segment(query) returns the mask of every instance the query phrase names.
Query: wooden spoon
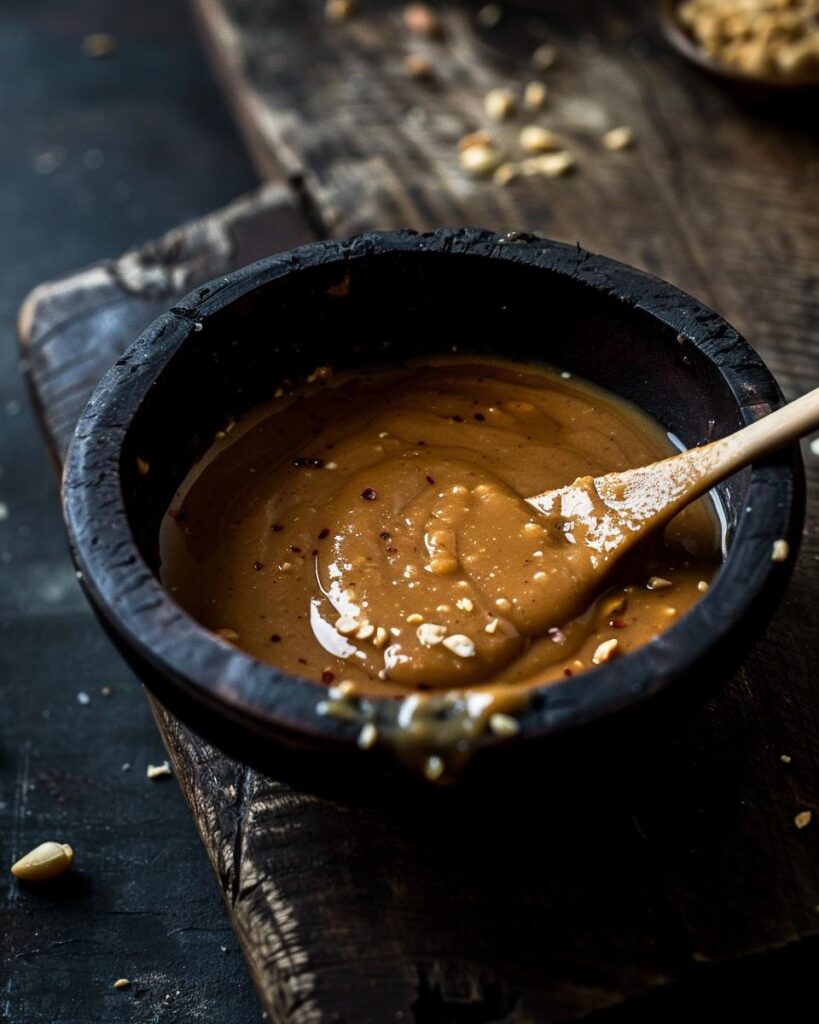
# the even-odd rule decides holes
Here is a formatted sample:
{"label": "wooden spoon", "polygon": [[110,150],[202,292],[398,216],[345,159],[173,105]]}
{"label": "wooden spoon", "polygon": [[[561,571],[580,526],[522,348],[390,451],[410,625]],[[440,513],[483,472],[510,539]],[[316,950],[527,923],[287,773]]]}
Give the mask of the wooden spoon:
{"label": "wooden spoon", "polygon": [[568,548],[564,547],[560,559],[562,571],[554,574],[549,596],[557,621],[565,621],[585,607],[617,560],[621,559],[636,543],[667,524],[679,511],[735,471],[791,441],[819,427],[819,387],[790,404],[724,438],[647,466],[596,477],[579,478],[573,484],[526,499],[528,503],[552,521],[556,532],[564,535]]}

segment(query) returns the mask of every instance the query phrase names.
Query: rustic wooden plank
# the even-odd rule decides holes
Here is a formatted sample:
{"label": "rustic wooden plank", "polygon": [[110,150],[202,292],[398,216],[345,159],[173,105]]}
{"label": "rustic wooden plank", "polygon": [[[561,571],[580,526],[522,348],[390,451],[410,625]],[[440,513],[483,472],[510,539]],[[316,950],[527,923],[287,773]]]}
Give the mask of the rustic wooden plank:
{"label": "rustic wooden plank", "polygon": [[[433,802],[422,817],[395,809],[347,806],[296,790],[225,757],[149,698],[178,778],[222,888],[235,927],[264,1004],[273,1020],[297,1021],[406,1019],[414,1006],[435,1018],[463,1007],[497,1020],[524,1009],[536,1019],[568,1020],[669,980],[686,968],[689,958],[685,935],[666,900],[644,844],[623,805],[614,774],[608,773],[606,785],[574,785],[551,809],[571,839],[562,845],[526,812],[526,792],[503,797],[504,829],[488,828],[481,800]],[[36,402],[58,461],[94,381],[130,342],[144,321],[194,286],[281,244],[302,241],[307,233],[286,189],[275,185],[141,249],[36,290],[21,310],[21,334]],[[595,837],[602,828],[609,837],[605,862],[599,862]]]}
{"label": "rustic wooden plank", "polygon": [[195,286],[277,250],[308,242],[314,238],[287,186],[271,184],[209,217],[191,222],[114,260],[108,260],[63,279],[41,285],[30,294],[19,311],[18,326],[28,370],[47,435],[62,460],[81,409],[102,374],[152,319]]}
{"label": "rustic wooden plank", "polygon": [[[560,823],[560,841],[532,815],[528,790],[503,802],[502,827],[487,828],[484,810],[470,801],[455,810],[430,808],[431,822],[366,809],[343,807],[293,790],[231,761],[202,741],[155,703],[154,707],[178,776],[219,878],[254,976],[273,1019],[320,1020],[343,1007],[355,1020],[377,1020],[385,1004],[393,1013],[424,999],[431,1011],[465,1002],[496,1015],[524,1007],[537,1019],[568,1019],[686,973],[691,948],[664,895],[662,874],[631,822],[631,805],[645,796],[649,777],[611,772],[585,783],[572,770],[561,801],[549,796],[549,819]],[[69,380],[75,328],[83,322],[75,301],[68,301],[67,349],[58,348],[59,324],[51,298],[72,294],[63,287],[39,292],[51,329],[32,333],[48,347],[29,346],[37,394],[60,396],[60,380]],[[680,780],[674,766],[662,776],[662,788]],[[100,277],[96,271],[75,277],[76,287]],[[598,855],[598,837],[606,836],[605,857]],[[46,372],[53,359],[63,375]],[[241,203],[234,210],[251,210],[255,203]],[[686,762],[678,742],[674,759]],[[350,963],[363,965],[351,978]],[[32,324],[40,323],[35,303]]]}
{"label": "rustic wooden plank", "polygon": [[[819,128],[810,96],[771,106],[745,102],[683,63],[660,39],[654,4],[638,0],[608,6],[592,2],[506,3],[502,25],[490,32],[476,29],[473,4],[438,3],[446,32],[441,40],[412,39],[402,23],[402,3],[359,3],[355,15],[338,25],[323,18],[319,4],[286,1],[194,0],[197,10],[261,170],[284,166],[325,229],[344,235],[373,225],[427,228],[450,223],[533,230],[617,257],[674,281],[721,310],[756,344],[791,397],[815,383],[819,368],[819,271],[815,243],[819,233]],[[814,707],[817,583],[817,459],[809,460],[809,517],[799,569],[778,619],[730,687],[706,706],[674,744],[657,746],[639,820],[700,957],[717,959],[776,945],[816,931],[816,844],[812,835],[796,835],[791,821],[799,808],[816,806],[819,723]],[[457,166],[456,140],[468,131],[487,126],[511,152],[522,117],[500,128],[487,121],[480,101],[489,87],[520,86],[534,75],[526,59],[544,38],[557,45],[558,61],[548,76],[550,103],[537,120],[561,133],[578,159],[578,172],[558,181],[525,177],[504,188],[467,178]],[[609,154],[600,145],[601,132],[619,123],[632,127],[638,140],[633,150]],[[403,55],[411,51],[427,54],[436,69],[432,84],[408,79],[403,70]],[[778,757],[794,756],[787,770]]]}
{"label": "rustic wooden plank", "polygon": [[[811,690],[816,677],[810,655],[816,636],[816,518],[812,513],[796,578],[781,615],[737,679],[670,732],[646,741],[636,762],[615,750],[607,769],[589,777],[562,766],[546,800],[539,779],[499,803],[501,820],[471,803],[431,807],[424,821],[376,808],[347,807],[301,793],[231,762],[157,708],[171,755],[221,883],[265,1005],[273,1020],[569,1020],[692,972],[693,958],[720,960],[782,944],[817,931],[816,830],[796,831],[791,818],[802,807],[816,807],[819,734]],[[491,49],[477,40],[462,8],[445,4],[449,42],[429,46],[447,86],[423,87],[402,77],[398,4],[363,4],[360,20],[329,27],[315,3],[196,0],[215,51],[265,170],[285,167],[316,230],[346,233],[363,227],[462,223],[535,228],[628,259],[682,283],[731,316],[758,344],[793,395],[816,373],[816,261],[811,245],[817,223],[816,141],[786,118],[749,111],[678,65],[652,36],[641,3],[622,4],[618,21],[591,3],[553,5],[553,35],[562,48],[548,121],[574,139],[582,163],[575,177],[558,182],[524,181],[504,190],[462,179],[452,155],[456,136],[481,123],[480,95],[492,83],[526,76],[502,55],[532,48],[526,24],[507,24]],[[194,273],[174,274],[178,254],[163,242],[156,294],[144,284],[157,279],[154,259],[134,289],[126,272],[106,265],[39,293],[22,315],[35,391],[58,449],[93,382],[144,321],[197,281],[291,241],[306,228],[286,192],[270,208],[241,204],[247,245],[220,246],[220,230],[206,221],[184,235],[201,239]],[[607,155],[598,148],[598,132],[614,123],[631,123],[640,139],[634,152]],[[291,226],[254,228],[255,206],[260,214]],[[813,509],[819,480],[810,463]],[[592,31],[576,44],[579,24]],[[192,265],[183,243],[181,266]]]}

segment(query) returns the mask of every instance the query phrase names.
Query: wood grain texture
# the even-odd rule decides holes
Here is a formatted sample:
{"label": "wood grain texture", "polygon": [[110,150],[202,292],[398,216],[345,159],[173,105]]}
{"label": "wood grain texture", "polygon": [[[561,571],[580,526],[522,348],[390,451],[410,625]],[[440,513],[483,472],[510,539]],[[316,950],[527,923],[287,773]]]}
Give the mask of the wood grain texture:
{"label": "wood grain texture", "polygon": [[[477,223],[496,230],[533,230],[643,267],[694,293],[734,322],[763,355],[789,396],[796,397],[819,379],[819,262],[819,122],[810,96],[765,105],[726,91],[681,60],[661,39],[654,4],[640,0],[603,5],[592,2],[509,3],[497,30],[477,30],[473,4],[439,3],[446,30],[442,41],[417,40],[405,30],[400,3],[361,1],[354,16],[339,25],[323,19],[320,4],[285,0],[194,0],[233,101],[262,171],[284,167],[325,229],[342,235],[375,225],[428,228],[445,224]],[[777,622],[721,701],[724,717],[709,707],[684,741],[699,749],[690,776],[677,779],[676,799],[702,794],[703,808],[690,818],[664,810],[660,787],[645,814],[648,829],[701,956],[718,958],[780,942],[816,928],[815,900],[819,882],[804,841],[786,838],[791,810],[817,800],[810,778],[819,750],[819,719],[794,717],[792,707],[809,705],[817,674],[812,655],[819,585],[812,570],[819,559],[816,531],[817,459],[809,456],[809,517],[799,571]],[[560,180],[524,178],[504,188],[465,177],[457,165],[457,139],[470,130],[488,127],[511,153],[522,116],[498,129],[484,115],[481,101],[488,88],[503,84],[517,89],[534,76],[527,59],[543,40],[556,44],[559,59],[545,77],[551,91],[545,112],[533,118],[560,133],[578,160],[577,172]],[[773,886],[764,882],[777,849],[789,848],[804,884]],[[712,787],[734,757],[743,758],[751,798]],[[611,154],[600,145],[603,131],[621,123],[634,129],[635,149]],[[436,68],[432,84],[408,79],[402,67],[407,52],[424,52]],[[792,747],[805,770],[772,785]],[[743,907],[744,928],[724,922],[725,906]],[[658,779],[675,764],[677,753],[661,750]]]}
{"label": "wood grain texture", "polygon": [[[428,87],[405,79],[400,65],[408,44],[396,3],[363,3],[356,20],[331,27],[307,0],[196,0],[209,40],[263,170],[288,173],[295,197],[276,189],[183,232],[184,242],[159,244],[160,260],[132,255],[137,282],[108,264],[38,292],[21,317],[33,385],[55,448],[60,452],[93,382],[146,320],[197,281],[292,242],[301,231],[346,234],[361,228],[476,223],[491,228],[535,229],[641,265],[689,289],[727,315],[755,343],[792,396],[807,388],[819,370],[817,238],[819,153],[815,124],[800,120],[798,111],[746,109],[661,48],[646,4],[559,3],[532,33],[531,16],[510,14],[488,43],[479,39],[464,8],[446,4],[447,41],[412,46],[433,55],[440,81]],[[819,714],[815,709],[817,471],[817,459],[808,464],[811,511],[796,576],[780,615],[736,679],[668,733],[646,738],[637,758],[616,753],[599,774],[553,771],[490,807],[431,808],[423,820],[394,811],[344,806],[295,791],[228,760],[156,706],[163,734],[223,889],[264,1005],[274,1021],[426,1022],[571,1021],[659,985],[696,977],[704,960],[721,962],[814,935],[819,925],[816,831],[793,826],[798,810],[819,810]],[[550,75],[553,102],[541,119],[570,137],[580,159],[577,174],[558,182],[527,179],[504,190],[463,178],[453,155],[457,137],[482,123],[481,95],[491,85],[530,77],[508,54],[526,55],[547,32],[560,45],[561,61]],[[599,148],[599,133],[619,122],[633,126],[639,142],[633,151],[611,154]],[[226,222],[238,238],[240,223],[247,245],[223,242]]]}

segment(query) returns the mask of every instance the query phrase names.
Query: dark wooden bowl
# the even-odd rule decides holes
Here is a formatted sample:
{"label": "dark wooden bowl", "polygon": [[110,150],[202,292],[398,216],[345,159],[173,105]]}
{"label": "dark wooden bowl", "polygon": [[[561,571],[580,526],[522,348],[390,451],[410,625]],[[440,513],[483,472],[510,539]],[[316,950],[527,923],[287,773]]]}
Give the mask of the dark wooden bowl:
{"label": "dark wooden bowl", "polygon": [[819,88],[819,68],[813,68],[799,74],[791,75],[778,74],[774,72],[753,74],[741,70],[711,56],[703,50],[680,21],[677,15],[679,0],[660,0],[660,19],[663,31],[667,39],[682,55],[705,71],[729,83],[740,92],[750,97],[757,96],[774,97],[778,95],[806,92]]}
{"label": "dark wooden bowl", "polygon": [[[399,362],[406,357],[450,351],[493,354],[524,360],[542,359],[592,380],[640,405],[689,446],[735,430],[781,404],[780,389],[756,354],[725,321],[685,293],[642,272],[571,246],[515,233],[503,236],[466,228],[421,235],[410,232],[374,233],[347,241],[317,243],[261,261],[198,289],[152,324],[100,383],[78,425],[64,468],[64,505],[72,551],[88,596],[105,626],[140,677],[170,708],[225,750],[272,771],[368,782],[406,775],[389,751],[357,749],[358,726],[315,713],[325,688],[257,661],[206,631],[176,605],[157,579],[159,524],[180,481],[223,423],[270,396],[283,378],[299,378],[324,362],[340,368]],[[803,513],[802,467],[797,445],[734,476],[718,489],[726,523],[726,559],[712,588],[693,610],[645,647],[586,676],[539,689],[513,740],[483,739],[467,777],[537,759],[560,733],[576,745],[579,726],[622,721],[625,709],[655,710],[659,693],[690,694],[699,681],[717,682],[747,652],[774,608],[792,564],[771,561],[772,542],[785,537],[797,552]],[[395,701],[376,701],[377,722],[387,730],[397,714]],[[350,274],[345,298],[327,292]],[[140,476],[136,459],[148,460],[151,472]]]}

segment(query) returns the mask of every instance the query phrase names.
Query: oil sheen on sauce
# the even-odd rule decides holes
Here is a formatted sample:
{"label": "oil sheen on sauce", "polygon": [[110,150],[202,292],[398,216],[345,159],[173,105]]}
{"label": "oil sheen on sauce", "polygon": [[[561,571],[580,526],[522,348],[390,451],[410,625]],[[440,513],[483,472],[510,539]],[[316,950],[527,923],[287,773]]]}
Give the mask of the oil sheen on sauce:
{"label": "oil sheen on sauce", "polygon": [[[582,380],[542,368],[493,360],[449,358],[403,368],[334,376],[325,368],[313,383],[263,405],[224,432],[183,481],[160,530],[161,578],[180,605],[202,624],[255,657],[330,687],[329,707],[356,708],[375,695],[404,699],[406,735],[415,731],[435,774],[442,749],[453,745],[463,751],[491,721],[497,734],[514,732],[510,716],[536,684],[579,675],[607,659],[624,656],[673,624],[702,596],[718,564],[718,530],[709,502],[701,499],[676,517],[661,537],[643,542],[566,621],[550,603],[550,580],[565,542],[524,498],[591,476],[651,463],[676,451],[657,424],[640,410]],[[428,720],[441,718],[441,704],[460,710],[432,743]],[[377,734],[363,727],[362,746]]]}

